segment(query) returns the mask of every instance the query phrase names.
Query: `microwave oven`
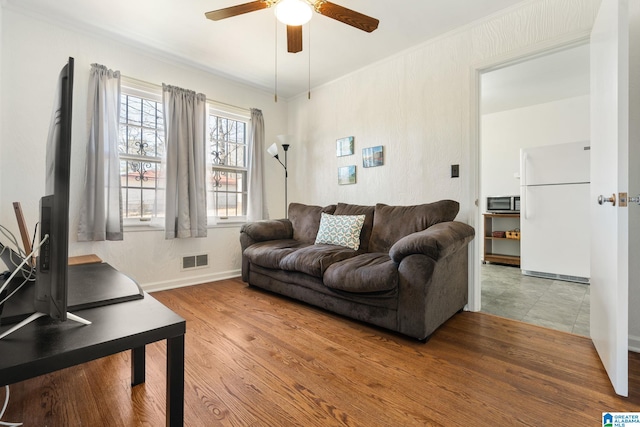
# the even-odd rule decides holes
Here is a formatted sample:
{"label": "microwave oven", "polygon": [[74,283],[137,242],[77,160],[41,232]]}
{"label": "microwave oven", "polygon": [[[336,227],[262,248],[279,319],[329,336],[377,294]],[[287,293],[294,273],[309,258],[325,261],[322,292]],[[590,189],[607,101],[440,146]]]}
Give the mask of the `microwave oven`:
{"label": "microwave oven", "polygon": [[486,210],[490,213],[516,213],[520,212],[520,196],[488,196],[487,199]]}

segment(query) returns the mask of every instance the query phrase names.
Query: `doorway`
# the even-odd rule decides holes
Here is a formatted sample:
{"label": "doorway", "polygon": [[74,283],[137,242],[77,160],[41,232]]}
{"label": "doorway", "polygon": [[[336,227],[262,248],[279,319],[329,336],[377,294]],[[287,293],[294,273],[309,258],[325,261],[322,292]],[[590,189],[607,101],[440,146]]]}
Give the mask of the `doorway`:
{"label": "doorway", "polygon": [[[481,215],[486,212],[486,201],[488,196],[520,196],[520,149],[580,141],[588,141],[590,137],[589,110],[589,44],[584,42],[578,45],[520,59],[485,71],[480,75],[479,140],[479,207]],[[481,296],[480,310],[486,312],[551,328],[589,336],[589,287],[584,284],[546,278],[532,277],[521,274],[519,260],[521,240],[528,237],[520,233],[520,239],[491,238],[491,252],[510,257],[512,266],[495,263],[483,263],[485,238],[481,240],[477,258]],[[511,231],[519,228],[519,218],[498,218],[492,219],[492,231]],[[477,236],[486,236],[484,226],[486,220],[479,220]]]}

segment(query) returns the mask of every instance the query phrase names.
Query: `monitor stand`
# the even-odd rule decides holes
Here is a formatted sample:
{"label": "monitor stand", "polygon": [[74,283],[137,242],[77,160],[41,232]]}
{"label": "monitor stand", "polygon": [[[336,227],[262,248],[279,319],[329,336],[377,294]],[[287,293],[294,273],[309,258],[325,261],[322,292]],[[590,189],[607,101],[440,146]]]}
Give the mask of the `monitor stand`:
{"label": "monitor stand", "polygon": [[[68,271],[68,293],[67,310],[72,313],[91,308],[144,298],[144,293],[135,281],[106,263],[95,263],[97,264],[70,265]],[[27,285],[15,293],[8,302],[0,306],[0,325],[15,324],[25,319],[36,311],[34,306],[35,286]],[[23,281],[14,279],[12,284],[6,289],[10,294]]]}
{"label": "monitor stand", "polygon": [[[41,317],[48,315],[40,312],[35,312],[27,318],[22,321],[0,335],[0,339],[2,339],[21,328]],[[85,325],[90,325],[92,322],[82,318],[74,314],[67,312],[67,319],[81,323]]]}

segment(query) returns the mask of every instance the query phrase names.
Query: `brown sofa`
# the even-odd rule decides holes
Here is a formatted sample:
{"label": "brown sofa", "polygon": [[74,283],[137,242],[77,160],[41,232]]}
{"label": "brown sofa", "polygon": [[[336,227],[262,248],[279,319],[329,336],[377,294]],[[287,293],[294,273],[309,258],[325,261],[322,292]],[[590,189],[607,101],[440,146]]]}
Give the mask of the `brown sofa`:
{"label": "brown sofa", "polygon": [[[373,206],[360,206],[341,203],[324,207],[293,203],[289,205],[288,219],[270,220],[247,223],[241,229],[240,241],[242,248],[242,279],[251,285],[291,297],[348,317],[383,327],[425,341],[434,330],[466,305],[468,290],[468,243],[474,238],[474,229],[466,224],[454,221],[459,209],[459,204],[449,199],[432,203],[414,206],[391,206],[380,204]],[[364,215],[364,220],[355,249],[333,244],[315,244],[319,230],[327,231],[328,220],[354,219],[356,215]],[[322,217],[323,212],[334,217]]]}

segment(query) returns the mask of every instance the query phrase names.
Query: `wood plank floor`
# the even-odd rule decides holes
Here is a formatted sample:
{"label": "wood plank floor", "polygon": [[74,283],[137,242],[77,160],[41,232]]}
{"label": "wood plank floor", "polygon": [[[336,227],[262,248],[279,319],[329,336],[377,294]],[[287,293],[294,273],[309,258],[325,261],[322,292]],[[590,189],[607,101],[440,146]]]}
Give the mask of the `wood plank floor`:
{"label": "wood plank floor", "polygon": [[[252,288],[236,279],[154,293],[155,297],[187,319],[185,389],[185,426],[553,426],[600,426],[602,411],[640,412],[640,355],[630,353],[630,398],[616,397],[589,339],[480,313],[460,313],[438,329],[427,344],[332,314],[292,300]],[[3,421],[20,421],[29,426],[164,426],[165,384],[165,343],[156,343],[147,348],[147,383],[130,388],[129,352],[124,353],[12,385],[9,407]]]}

